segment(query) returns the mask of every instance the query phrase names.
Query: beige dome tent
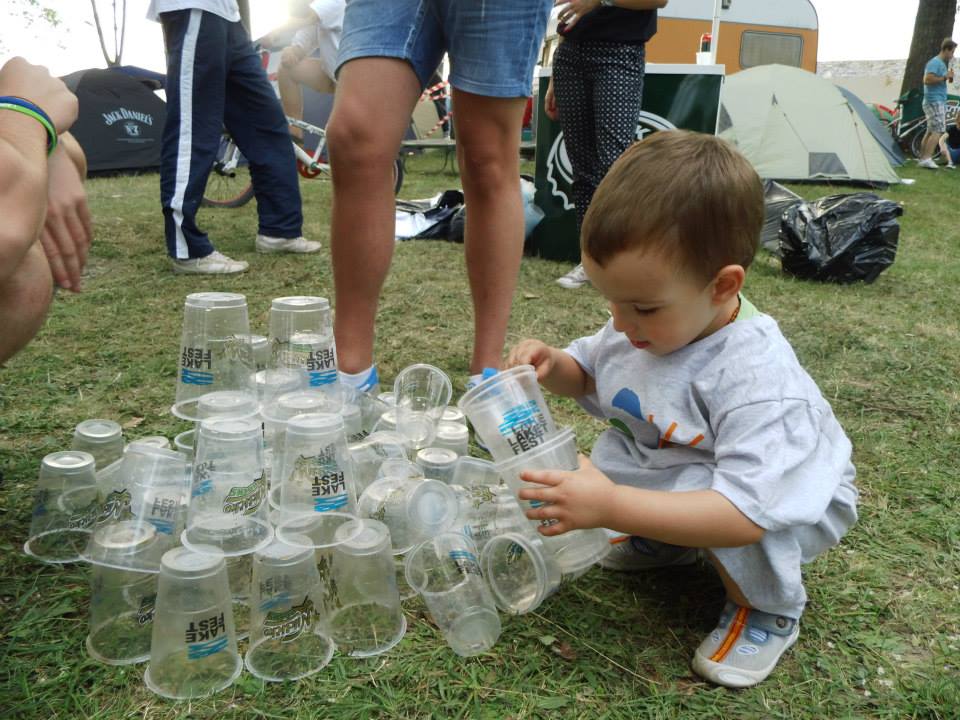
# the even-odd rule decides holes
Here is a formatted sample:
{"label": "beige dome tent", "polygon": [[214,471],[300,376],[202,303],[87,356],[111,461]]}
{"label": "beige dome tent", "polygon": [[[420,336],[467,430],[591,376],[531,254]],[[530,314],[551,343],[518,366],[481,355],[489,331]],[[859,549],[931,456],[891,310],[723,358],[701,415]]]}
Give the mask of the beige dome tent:
{"label": "beige dome tent", "polygon": [[748,69],[727,78],[722,92],[718,134],[735,145],[751,162],[762,178],[783,181],[816,181],[882,185],[899,183],[900,179],[866,125],[838,88],[830,82],[801,69],[779,65],[768,65]]}

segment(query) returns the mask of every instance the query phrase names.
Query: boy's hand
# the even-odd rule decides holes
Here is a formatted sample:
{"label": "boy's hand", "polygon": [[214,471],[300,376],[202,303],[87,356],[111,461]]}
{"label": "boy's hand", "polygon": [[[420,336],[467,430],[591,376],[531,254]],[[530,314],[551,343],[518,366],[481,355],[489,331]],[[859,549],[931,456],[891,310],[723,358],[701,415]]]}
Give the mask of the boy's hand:
{"label": "boy's hand", "polygon": [[536,370],[538,380],[542,381],[549,376],[555,366],[553,351],[551,347],[541,341],[527,338],[511,349],[506,362],[507,369],[521,365],[532,365]]}
{"label": "boy's hand", "polygon": [[555,535],[576,529],[603,527],[608,524],[607,509],[609,500],[615,485],[608,477],[598,470],[586,456],[580,455],[580,469],[573,471],[526,471],[521,474],[523,480],[544,486],[536,489],[526,488],[519,491],[518,497],[523,500],[544,502],[548,504],[526,512],[527,518],[534,520],[557,520],[553,525],[539,527],[543,535]]}

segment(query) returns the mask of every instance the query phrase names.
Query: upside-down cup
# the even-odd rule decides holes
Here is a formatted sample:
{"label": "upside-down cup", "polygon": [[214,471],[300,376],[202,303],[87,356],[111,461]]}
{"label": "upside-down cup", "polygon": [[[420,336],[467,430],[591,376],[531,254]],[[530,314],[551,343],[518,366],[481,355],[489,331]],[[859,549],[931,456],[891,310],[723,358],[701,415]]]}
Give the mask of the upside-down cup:
{"label": "upside-down cup", "polygon": [[262,463],[262,436],[260,423],[253,419],[212,418],[201,422],[198,435],[186,528],[181,535],[182,544],[189,548],[214,545],[227,557],[251,553],[269,544],[273,537],[273,530],[268,520],[267,486]]}
{"label": "upside-down cup", "polygon": [[302,368],[307,371],[310,388],[327,388],[338,384],[337,364],[330,305],[326,298],[306,296],[293,296],[274,299],[271,304],[269,333],[273,344],[274,367]]}
{"label": "upside-down cup", "polygon": [[100,510],[101,497],[96,474],[95,460],[90,453],[79,451],[62,451],[49,454],[42,459],[34,501],[34,506],[28,537],[23,549],[26,554],[47,563],[60,564],[78,561],[88,541]]}
{"label": "upside-down cup", "polygon": [[459,456],[469,456],[469,431],[467,426],[458,422],[453,422],[442,420],[437,424],[437,432],[432,445],[435,447],[443,448],[454,451]]}
{"label": "upside-down cup", "polygon": [[193,422],[201,419],[197,403],[202,396],[212,392],[231,391],[242,393],[256,400],[254,381],[255,364],[250,336],[247,303],[244,295],[232,293],[205,292],[188,295],[185,302],[175,403],[172,408],[173,415]]}
{"label": "upside-down cup", "polygon": [[248,418],[253,417],[260,411],[256,395],[246,391],[230,390],[222,390],[204,394],[197,400],[197,414],[200,421],[210,418]]}
{"label": "upside-down cup", "polygon": [[199,553],[182,546],[169,551],[163,557],[159,575],[149,660],[144,676],[145,683],[152,692],[169,699],[190,699],[202,697],[221,691],[233,683],[242,672],[242,661],[238,652],[236,632],[233,619],[229,583],[224,557],[215,546],[200,546]]}
{"label": "upside-down cup", "polygon": [[121,426],[114,421],[103,419],[92,419],[81,422],[76,426],[72,441],[71,450],[89,452],[94,458],[98,468],[105,468],[122,457],[124,448],[124,440]]}
{"label": "upside-down cup", "polygon": [[483,653],[493,647],[500,634],[501,626],[494,601],[484,580],[477,558],[475,545],[470,539],[459,533],[448,532],[438,535],[408,552],[405,563],[407,583],[422,596],[435,622],[440,629],[452,650],[460,656],[467,657]]}
{"label": "upside-down cup", "polygon": [[406,368],[399,373],[395,381],[394,390],[397,430],[409,439],[412,446],[418,450],[429,446],[435,437],[438,424],[452,396],[452,386],[448,376],[440,369],[428,364],[416,364]]}
{"label": "upside-down cup", "polygon": [[418,451],[416,458],[416,464],[422,471],[425,478],[440,481],[450,485],[454,470],[459,457],[456,452],[445,448],[429,447]]}
{"label": "upside-down cup", "polygon": [[348,445],[354,469],[356,489],[358,496],[374,481],[378,478],[383,463],[388,460],[406,460],[407,455],[406,439],[396,433],[384,431],[380,431],[369,435],[359,442]]}
{"label": "upside-down cup", "polygon": [[281,528],[278,536],[287,544],[315,549],[320,585],[314,597],[315,607],[326,617],[330,634],[340,652],[356,657],[379,655],[393,648],[402,638],[406,630],[406,621],[401,609],[388,528],[382,523],[335,512],[300,516],[292,523]]}
{"label": "upside-down cup", "polygon": [[251,608],[250,644],[245,656],[245,664],[249,672],[261,679],[272,682],[301,679],[319,671],[331,660],[335,645],[329,634],[328,624],[318,597],[322,590],[314,550],[306,540],[301,546],[292,546],[275,539],[271,544],[253,555]]}
{"label": "upside-down cup", "polygon": [[358,516],[379,521],[388,526],[394,554],[403,554],[420,542],[452,527],[459,513],[459,502],[455,492],[446,484],[438,481],[392,475],[378,479],[367,488],[357,502]]}
{"label": "upside-down cup", "polygon": [[557,431],[544,398],[533,367],[528,365],[522,365],[497,373],[465,393],[458,402],[458,406],[468,418],[495,461],[502,462],[538,446]]}

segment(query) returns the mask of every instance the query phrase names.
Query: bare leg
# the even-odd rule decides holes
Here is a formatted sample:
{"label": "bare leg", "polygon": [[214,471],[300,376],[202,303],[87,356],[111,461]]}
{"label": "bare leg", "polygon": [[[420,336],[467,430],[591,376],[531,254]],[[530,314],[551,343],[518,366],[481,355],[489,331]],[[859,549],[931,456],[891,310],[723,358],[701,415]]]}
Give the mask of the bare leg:
{"label": "bare leg", "polygon": [[0,335],[0,363],[4,362],[25,346],[37,333],[45,320],[53,295],[53,285],[51,271],[40,243],[36,241],[27,252],[19,266],[6,284],[0,287],[0,316],[3,322],[4,330]]}
{"label": "bare leg", "polygon": [[[281,66],[278,72],[278,80],[281,102],[285,115],[303,120],[303,99],[302,86],[306,86],[320,93],[331,94],[335,91],[336,85],[330,78],[323,62],[316,58],[305,58],[292,67]],[[290,131],[292,136],[302,139],[303,131],[299,128],[291,126]]]}
{"label": "bare leg", "polygon": [[393,166],[404,133],[420,92],[419,82],[410,65],[404,61],[385,58],[363,58],[348,62],[341,68],[334,108],[326,130],[333,182],[333,203],[331,229],[331,244],[335,289],[335,332],[340,370],[359,373],[373,362],[375,320],[380,292],[389,269],[394,245],[395,217]]}
{"label": "bare leg", "polygon": [[480,373],[484,367],[499,368],[523,250],[523,212],[519,180],[519,141],[525,98],[494,98],[481,96],[454,89],[453,98],[458,160],[468,211],[465,232],[465,253],[474,309],[474,345],[470,368],[472,373]]}
{"label": "bare leg", "polygon": [[921,147],[921,156],[920,160],[927,160],[931,159],[934,152],[939,134],[927,131],[924,136]]}
{"label": "bare leg", "polygon": [[713,553],[708,549],[704,549],[705,554],[718,573],[725,589],[728,599],[743,607],[752,608],[751,604],[740,589],[729,575]]}

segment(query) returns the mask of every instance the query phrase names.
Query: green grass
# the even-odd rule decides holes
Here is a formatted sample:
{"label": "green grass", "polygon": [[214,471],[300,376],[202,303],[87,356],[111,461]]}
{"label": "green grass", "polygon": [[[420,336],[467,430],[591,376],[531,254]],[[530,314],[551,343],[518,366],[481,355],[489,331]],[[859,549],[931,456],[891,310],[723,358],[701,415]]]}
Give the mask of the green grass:
{"label": "green grass", "polygon": [[[183,296],[200,289],[245,292],[254,328],[265,329],[270,298],[292,294],[333,294],[327,245],[330,187],[323,179],[303,183],[307,236],[325,241],[323,252],[309,258],[254,255],[255,208],[202,212],[201,221],[224,253],[251,261],[251,272],[236,278],[174,277],[165,261],[156,175],[96,180],[88,184],[97,235],[83,295],[60,294],[39,337],[0,372],[0,716],[7,718],[408,718],[960,718],[960,491],[956,476],[960,431],[960,242],[955,221],[960,176],[910,169],[918,183],[882,193],[905,204],[898,261],[872,285],[830,286],[784,278],[775,260],[761,253],[749,276],[746,290],[755,304],[776,317],[853,441],[861,495],[860,520],[840,545],[805,569],[810,601],[799,642],[768,681],[751,691],[728,691],[700,682],[688,668],[692,651],[715,621],[722,602],[722,587],[707,567],[696,567],[627,576],[595,570],[558,594],[532,616],[506,619],[499,645],[482,657],[462,660],[449,651],[417,601],[408,606],[409,634],[393,652],[364,662],[337,657],[321,674],[292,685],[264,684],[245,673],[236,685],[210,699],[173,705],[150,694],[141,683],[143,666],[112,669],[89,660],[83,647],[89,604],[84,567],[49,567],[32,562],[21,553],[30,517],[32,489],[42,455],[68,446],[74,424],[88,417],[109,417],[127,425],[126,435],[175,434],[187,426],[170,416]],[[461,246],[433,241],[398,245],[379,320],[378,357],[386,379],[413,362],[432,362],[448,371],[461,391],[469,357],[471,314]],[[553,283],[565,265],[531,258],[522,267],[509,341],[532,335],[559,344],[596,329],[606,320],[604,303],[592,290],[564,291]],[[439,174],[440,157],[428,156],[412,162],[403,197],[423,197],[460,184],[456,175]],[[559,422],[575,426],[582,449],[587,451],[602,428],[566,400],[551,400]],[[809,198],[833,192],[821,186],[798,189]]]}

